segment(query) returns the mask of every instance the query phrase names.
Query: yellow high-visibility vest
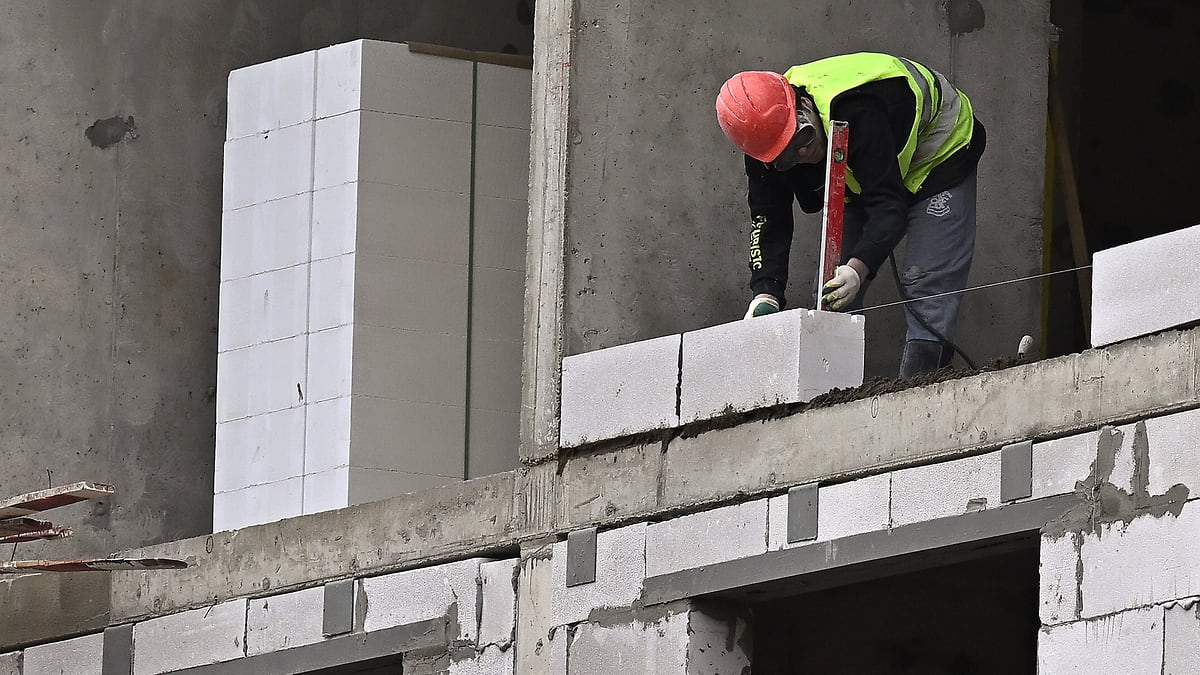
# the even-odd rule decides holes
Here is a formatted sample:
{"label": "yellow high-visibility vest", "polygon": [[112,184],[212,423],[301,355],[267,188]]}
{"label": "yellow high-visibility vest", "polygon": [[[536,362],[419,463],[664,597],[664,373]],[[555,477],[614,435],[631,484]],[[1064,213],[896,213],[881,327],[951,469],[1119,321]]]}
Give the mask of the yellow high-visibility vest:
{"label": "yellow high-visibility vest", "polygon": [[[915,195],[932,169],[955,152],[969,143],[973,132],[973,108],[967,96],[957,89],[941,74],[913,61],[881,53],[855,53],[827,58],[788,69],[783,76],[793,85],[804,87],[820,114],[827,135],[830,130],[830,109],[833,99],[841,93],[870,82],[896,77],[904,78],[915,96],[916,112],[913,125],[897,159],[905,187]],[[847,166],[846,185],[852,192],[860,194],[862,189]],[[851,128],[850,143],[853,148],[854,136]]]}

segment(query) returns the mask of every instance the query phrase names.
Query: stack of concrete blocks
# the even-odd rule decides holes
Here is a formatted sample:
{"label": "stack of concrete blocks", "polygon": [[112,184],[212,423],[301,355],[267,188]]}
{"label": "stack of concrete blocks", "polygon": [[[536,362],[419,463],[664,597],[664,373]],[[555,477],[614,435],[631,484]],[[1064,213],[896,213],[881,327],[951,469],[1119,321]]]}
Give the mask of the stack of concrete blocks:
{"label": "stack of concrete blocks", "polygon": [[1098,347],[1168,329],[1200,322],[1200,275],[1196,274],[1195,260],[1200,257],[1200,225],[1198,225],[1097,252],[1093,255],[1092,290],[1091,345]]}
{"label": "stack of concrete blocks", "polygon": [[224,191],[218,368],[214,530],[229,529],[361,503],[517,467],[531,74],[529,70],[412,52],[403,44],[357,41],[237,70],[230,74]]}
{"label": "stack of concrete blocks", "polygon": [[833,389],[862,385],[865,358],[864,317],[857,315],[799,309],[566,357],[562,364],[560,443],[564,448],[651,431],[785,403],[806,402]]}

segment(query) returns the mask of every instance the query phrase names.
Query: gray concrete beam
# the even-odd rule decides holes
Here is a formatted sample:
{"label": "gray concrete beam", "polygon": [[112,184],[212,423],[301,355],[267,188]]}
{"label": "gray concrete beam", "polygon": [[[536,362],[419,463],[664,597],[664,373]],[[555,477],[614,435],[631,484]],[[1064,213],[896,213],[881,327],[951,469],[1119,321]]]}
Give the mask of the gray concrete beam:
{"label": "gray concrete beam", "polygon": [[51,637],[60,639],[101,630],[109,624],[110,576],[102,572],[80,572],[60,574],[35,574],[0,578],[0,647],[0,652],[36,643]]}
{"label": "gray concrete beam", "polygon": [[513,542],[515,472],[508,472],[351,508],[299,517],[234,531],[223,532],[143,548],[136,554],[187,559],[193,566],[187,569],[163,573],[112,573],[112,615],[115,622],[174,612],[186,607],[200,607],[236,597],[268,595],[347,577],[395,570],[458,557],[465,551],[487,551]]}
{"label": "gray concrete beam", "polygon": [[1166,333],[1106,348],[769,420],[755,421],[655,444],[589,452],[498,475],[366,505],[146,548],[138,555],[181,556],[197,564],[189,570],[151,574],[115,573],[112,590],[113,621],[122,621],[211,604],[235,597],[264,595],[344,577],[402,569],[522,544],[578,528],[662,517],[744,499],[747,495],[780,494],[793,485],[844,479],[994,449],[1015,441],[1065,435],[1198,406],[1195,349],[1200,329]]}

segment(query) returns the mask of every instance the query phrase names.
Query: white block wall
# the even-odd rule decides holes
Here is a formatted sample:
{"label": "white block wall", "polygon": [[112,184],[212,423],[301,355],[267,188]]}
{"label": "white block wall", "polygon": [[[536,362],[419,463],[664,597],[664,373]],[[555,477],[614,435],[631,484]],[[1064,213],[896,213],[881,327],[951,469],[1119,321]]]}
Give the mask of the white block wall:
{"label": "white block wall", "polygon": [[562,361],[560,444],[567,447],[624,435],[677,426],[679,422],[677,411],[680,335],[671,335],[566,357]]}
{"label": "white block wall", "polygon": [[814,310],[793,310],[746,321],[738,321],[686,333],[656,338],[566,357],[562,363],[560,446],[570,447],[784,403],[806,402],[833,389],[862,385],[864,362],[864,317]]}
{"label": "white block wall", "polygon": [[214,531],[362,503],[517,466],[531,78],[529,70],[414,53],[403,44],[357,41],[237,70],[230,74],[224,190],[218,369]]}
{"label": "white block wall", "polygon": [[764,316],[748,321],[742,320],[684,333],[680,401],[680,422],[684,423],[782,403],[805,402],[834,388],[861,386],[864,372],[864,316],[832,312],[797,309]]}
{"label": "white block wall", "polygon": [[103,634],[99,633],[50,644],[29,647],[24,654],[22,675],[61,675],[67,673],[74,675],[102,675]]}
{"label": "white block wall", "polygon": [[1091,344],[1097,347],[1183,325],[1200,321],[1200,280],[1193,263],[1200,255],[1200,225],[1187,228],[1097,252],[1093,254]]}

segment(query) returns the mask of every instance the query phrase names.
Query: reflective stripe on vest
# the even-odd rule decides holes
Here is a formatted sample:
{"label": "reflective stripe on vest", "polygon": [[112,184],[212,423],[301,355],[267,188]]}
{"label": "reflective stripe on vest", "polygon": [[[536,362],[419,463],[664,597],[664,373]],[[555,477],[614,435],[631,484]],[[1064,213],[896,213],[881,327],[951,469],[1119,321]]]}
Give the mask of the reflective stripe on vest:
{"label": "reflective stripe on vest", "polygon": [[[913,127],[898,154],[897,159],[905,186],[912,194],[918,192],[929,172],[946,158],[969,142],[973,131],[973,111],[969,99],[959,91],[941,74],[915,62],[884,54],[858,53],[833,57],[790,68],[783,76],[795,86],[804,87],[816,105],[827,134],[830,126],[830,109],[833,100],[837,95],[866,83],[896,77],[904,77],[914,95],[917,107]],[[851,170],[847,170],[847,186],[853,193],[861,193],[861,189]]]}

